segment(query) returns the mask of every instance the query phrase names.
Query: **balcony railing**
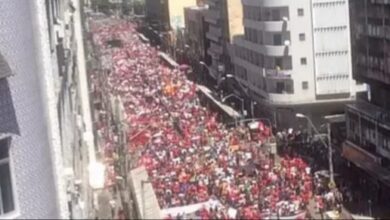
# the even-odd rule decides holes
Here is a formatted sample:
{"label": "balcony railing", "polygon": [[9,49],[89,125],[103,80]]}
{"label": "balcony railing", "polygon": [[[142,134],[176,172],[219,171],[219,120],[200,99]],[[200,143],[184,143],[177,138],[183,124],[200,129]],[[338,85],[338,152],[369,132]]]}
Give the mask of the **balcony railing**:
{"label": "balcony railing", "polygon": [[291,78],[291,73],[289,71],[283,70],[270,69],[266,69],[265,72],[265,77],[270,78],[287,79]]}
{"label": "balcony railing", "polygon": [[370,121],[386,126],[390,131],[390,116],[389,112],[381,108],[371,104],[367,102],[359,101],[358,101],[353,104],[347,105],[347,108],[370,120]]}
{"label": "balcony railing", "polygon": [[215,36],[220,37],[222,34],[222,29],[220,28],[218,28],[210,26],[209,29],[209,33]]}

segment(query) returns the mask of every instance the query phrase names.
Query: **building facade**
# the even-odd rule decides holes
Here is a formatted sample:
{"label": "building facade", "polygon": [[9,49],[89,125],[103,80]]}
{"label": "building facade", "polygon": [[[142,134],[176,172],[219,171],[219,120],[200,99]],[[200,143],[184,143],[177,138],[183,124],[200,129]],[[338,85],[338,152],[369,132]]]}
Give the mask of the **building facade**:
{"label": "building facade", "polygon": [[44,219],[69,218],[88,218],[88,204],[91,204],[86,167],[90,158],[82,149],[91,149],[87,146],[93,143],[93,136],[88,131],[88,117],[80,106],[84,104],[89,105],[88,93],[81,94],[83,84],[79,83],[80,69],[80,49],[84,44],[76,43],[77,39],[82,40],[74,27],[81,24],[80,1],[45,1],[5,0],[0,3],[0,54],[0,165],[0,218]]}
{"label": "building facade", "polygon": [[351,7],[351,30],[354,78],[369,85],[368,97],[360,100],[353,104],[347,105],[346,112],[347,140],[344,144],[343,149],[343,156],[349,161],[361,170],[363,170],[370,184],[368,193],[373,196],[372,200],[374,206],[381,206],[386,207],[390,199],[389,195],[390,183],[390,102],[388,97],[390,94],[390,29],[390,1],[376,1],[370,0],[354,1],[350,1]]}
{"label": "building facade", "polygon": [[196,6],[185,8],[184,15],[185,13],[185,40],[186,44],[184,49],[185,55],[189,58],[189,62],[194,69],[194,73],[198,76],[195,76],[204,80],[204,75],[201,76],[197,75],[203,73],[202,68],[200,62],[204,62],[207,66],[211,64],[211,57],[208,55],[207,50],[209,46],[209,40],[205,38],[208,30],[208,26],[205,20],[205,14],[208,8],[206,4],[206,6]]}
{"label": "building facade", "polygon": [[197,0],[183,0],[179,1],[171,0],[145,0],[145,20],[147,26],[145,32],[147,36],[151,39],[151,42],[161,46],[161,49],[169,53],[176,58],[177,49],[178,47],[183,48],[184,40],[184,31],[185,25],[184,8],[186,7],[197,6]]}
{"label": "building facade", "polygon": [[209,7],[205,17],[206,22],[208,23],[209,29],[206,35],[207,38],[210,42],[210,46],[207,53],[212,57],[212,62],[208,70],[210,75],[217,81],[224,73],[232,73],[233,68],[230,56],[229,56],[231,48],[233,37],[243,33],[243,27],[242,23],[243,15],[242,5],[240,0],[208,0],[207,3]]}
{"label": "building facade", "polygon": [[326,114],[335,114],[343,110],[343,103],[354,100],[357,91],[363,90],[364,86],[358,86],[352,78],[352,74],[349,18],[348,13],[349,3],[345,0],[304,0],[300,1],[282,0],[275,1],[271,0],[258,1],[254,0],[242,0],[244,16],[243,22],[244,26],[244,35],[235,37],[234,41],[235,47],[233,54],[234,58],[235,72],[238,79],[251,93],[251,97],[263,106],[267,106],[269,112],[273,112],[274,119],[283,127],[283,122],[289,122],[297,111],[307,114],[315,120]]}

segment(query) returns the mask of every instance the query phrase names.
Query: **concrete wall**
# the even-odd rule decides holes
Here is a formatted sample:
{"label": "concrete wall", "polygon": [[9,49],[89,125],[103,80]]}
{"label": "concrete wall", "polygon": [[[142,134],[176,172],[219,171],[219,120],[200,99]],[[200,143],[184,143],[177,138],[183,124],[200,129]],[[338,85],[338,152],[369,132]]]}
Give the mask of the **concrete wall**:
{"label": "concrete wall", "polygon": [[357,83],[352,78],[351,61],[350,38],[349,11],[348,2],[315,0],[313,3],[313,19],[315,55],[316,61],[315,65],[316,81],[316,95],[322,95],[340,93],[346,93],[353,92],[351,87]]}
{"label": "concrete wall", "polygon": [[52,218],[67,217],[60,214],[54,170],[56,169],[52,159],[54,145],[53,141],[58,143],[58,136],[51,136],[50,129],[57,130],[49,125],[47,102],[43,93],[46,90],[42,88],[44,78],[40,61],[40,45],[36,44],[39,40],[34,31],[38,29],[38,17],[43,16],[42,11],[38,12],[36,5],[43,1],[11,0],[2,0],[0,4],[0,49],[15,75],[7,79],[10,89],[20,133],[13,136],[10,150],[11,166],[15,191],[15,197],[16,209],[14,213],[10,213],[6,218]]}

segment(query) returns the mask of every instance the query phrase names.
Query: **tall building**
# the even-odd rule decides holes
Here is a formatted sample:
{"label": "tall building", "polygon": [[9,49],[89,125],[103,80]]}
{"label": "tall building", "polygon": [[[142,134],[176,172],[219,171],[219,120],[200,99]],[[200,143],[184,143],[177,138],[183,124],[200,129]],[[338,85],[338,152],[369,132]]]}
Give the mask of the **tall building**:
{"label": "tall building", "polygon": [[241,0],[208,0],[209,9],[206,14],[205,19],[209,26],[209,30],[206,35],[210,42],[210,46],[207,53],[212,57],[212,62],[209,69],[209,74],[217,81],[225,73],[232,73],[233,68],[230,56],[229,57],[233,36],[238,35],[243,33],[243,27],[242,23],[243,15]]}
{"label": "tall building", "polygon": [[387,96],[390,96],[390,6],[390,1],[372,1],[366,0],[356,1],[350,0],[352,46],[354,78],[359,81],[367,83],[369,87],[368,97],[363,99],[359,99],[356,103],[348,105],[346,109],[347,140],[343,145],[343,156],[355,166],[356,173],[361,173],[360,178],[367,180],[367,193],[372,195],[373,206],[378,206],[388,207],[389,201],[390,181],[390,100]]}
{"label": "tall building", "polygon": [[205,68],[200,65],[200,62],[204,62],[205,64],[210,65],[211,63],[211,58],[209,54],[208,56],[207,50],[209,46],[209,40],[206,39],[206,34],[208,30],[208,26],[205,20],[205,15],[207,11],[208,7],[206,6],[194,6],[192,7],[187,7],[184,12],[185,18],[185,38],[186,46],[184,50],[187,56],[190,60],[189,61],[194,69],[194,74],[199,74],[203,73],[202,68]]}
{"label": "tall building", "polygon": [[364,89],[364,85],[358,86],[352,77],[350,41],[350,31],[348,11],[349,5],[348,1],[331,0],[327,1],[319,0],[283,1],[265,0],[261,1],[249,0],[242,0],[244,16],[243,22],[244,26],[244,35],[235,37],[234,41],[235,45],[234,55],[235,73],[238,79],[249,91],[253,99],[261,104],[262,108],[266,107],[268,114],[272,112],[273,116],[279,127],[286,127],[296,123],[293,119],[296,112],[301,112],[312,118],[316,123],[324,115],[342,112],[344,103],[355,99],[356,92]]}
{"label": "tall building", "polygon": [[81,31],[81,22],[80,1],[49,1],[3,0],[0,5],[0,93],[0,218],[15,219],[26,219],[87,218],[91,195],[86,167],[92,158],[90,150],[93,146],[93,136],[88,111],[89,103],[87,81],[83,76],[82,66],[84,62],[82,51],[83,47]]}
{"label": "tall building", "polygon": [[154,42],[161,45],[163,50],[167,51],[174,56],[176,55],[176,48],[184,42],[184,30],[185,26],[184,9],[186,7],[197,6],[197,0],[179,0],[181,1],[173,0],[145,0],[145,19],[148,25],[147,36]]}

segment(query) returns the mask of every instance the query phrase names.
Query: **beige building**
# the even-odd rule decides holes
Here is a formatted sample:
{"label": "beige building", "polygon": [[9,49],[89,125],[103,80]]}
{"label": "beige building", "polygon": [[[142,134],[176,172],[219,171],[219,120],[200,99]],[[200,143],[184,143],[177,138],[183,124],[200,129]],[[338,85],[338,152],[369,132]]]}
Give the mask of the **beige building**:
{"label": "beige building", "polygon": [[146,18],[148,22],[155,23],[159,23],[164,26],[168,24],[167,29],[171,29],[175,30],[184,28],[185,24],[184,13],[184,8],[197,5],[197,0],[179,0],[181,1],[175,0],[146,0],[145,2],[146,14]]}
{"label": "beige building", "polygon": [[177,42],[177,39],[183,39],[183,35],[182,31],[185,27],[184,10],[185,7],[196,6],[198,1],[194,0],[145,0],[145,19],[148,25],[148,29],[146,34],[152,41],[162,45],[162,49],[174,54],[177,52],[175,50]]}
{"label": "beige building", "polygon": [[210,74],[213,78],[218,79],[226,69],[227,72],[233,71],[232,64],[229,56],[229,52],[231,49],[232,41],[234,36],[243,34],[243,10],[241,0],[208,0],[209,10],[207,11],[205,19],[209,26],[209,30],[206,35],[210,42],[210,46],[207,53],[212,57],[212,63],[209,69]]}

